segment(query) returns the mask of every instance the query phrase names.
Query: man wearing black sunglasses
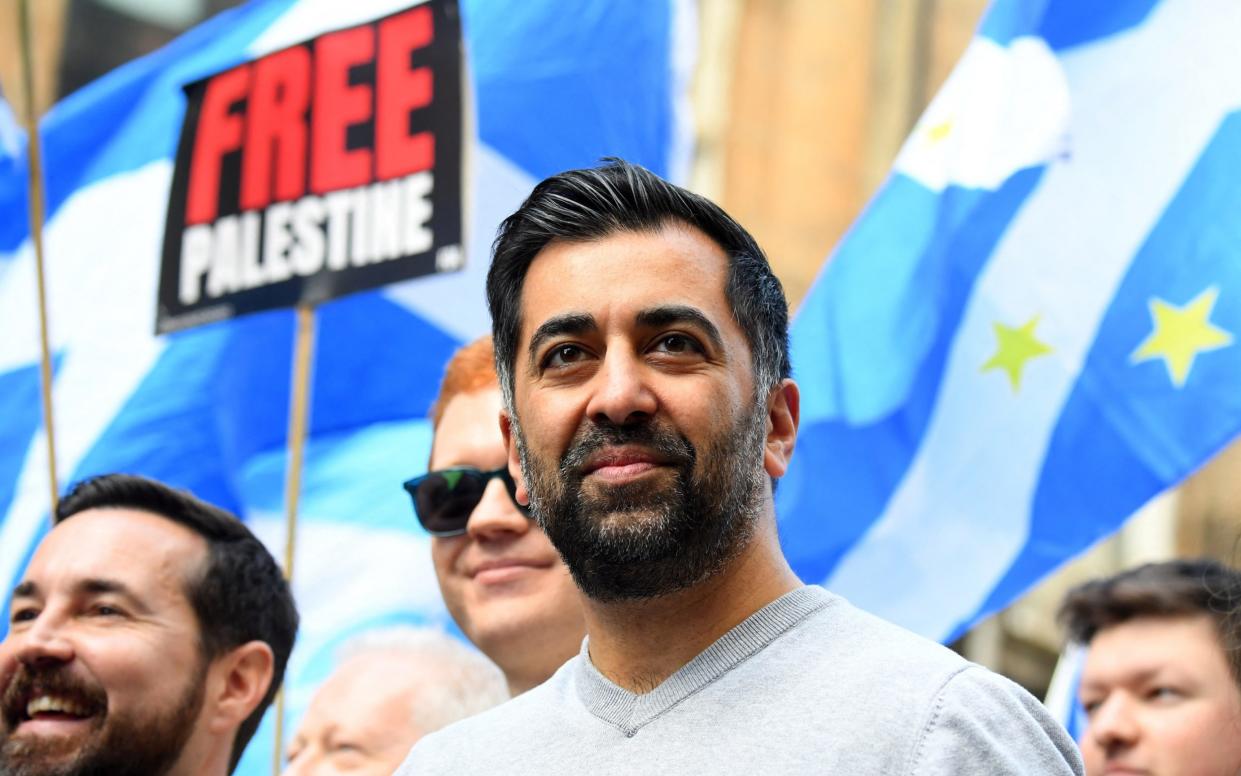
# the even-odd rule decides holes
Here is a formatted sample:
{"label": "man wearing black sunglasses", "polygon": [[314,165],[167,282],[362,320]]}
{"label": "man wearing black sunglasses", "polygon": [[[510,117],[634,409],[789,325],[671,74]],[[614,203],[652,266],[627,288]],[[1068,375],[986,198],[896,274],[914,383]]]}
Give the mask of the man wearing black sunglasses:
{"label": "man wearing black sunglasses", "polygon": [[504,671],[511,695],[519,694],[544,681],[579,649],[585,631],[579,593],[560,558],[539,526],[530,520],[526,507],[515,502],[515,483],[509,474],[499,422],[502,404],[489,335],[460,348],[449,361],[432,414],[434,433],[429,472],[405,483],[421,525],[432,535],[432,558],[445,604],[464,634]]}
{"label": "man wearing black sunglasses", "polygon": [[779,283],[752,237],[714,204],[625,162],[612,161],[599,168],[566,172],[543,181],[499,229],[487,285],[500,381],[505,400],[504,428],[517,501],[528,503],[583,592],[588,638],[581,652],[541,686],[513,701],[422,740],[398,773],[616,774],[655,773],[1070,774],[1082,769],[1073,743],[1033,698],[1015,685],[928,641],[871,617],[819,587],[802,585],[785,561],[776,534],[773,488],[792,457],[800,401],[787,356],[787,305]]}

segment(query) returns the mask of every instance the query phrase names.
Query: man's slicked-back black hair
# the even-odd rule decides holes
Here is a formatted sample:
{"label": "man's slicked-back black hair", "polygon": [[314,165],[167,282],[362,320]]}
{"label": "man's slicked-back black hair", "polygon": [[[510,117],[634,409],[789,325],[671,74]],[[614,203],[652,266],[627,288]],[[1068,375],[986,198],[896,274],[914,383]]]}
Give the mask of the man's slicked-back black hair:
{"label": "man's slicked-back black hair", "polygon": [[665,181],[644,168],[613,157],[597,167],[563,172],[540,182],[520,207],[502,223],[493,246],[493,258],[487,280],[487,299],[492,318],[497,370],[507,405],[513,407],[513,373],[519,336],[522,285],[533,258],[553,240],[589,242],[621,232],[652,232],[673,224],[687,225],[703,232],[720,246],[730,259],[726,293],[733,315],[751,346],[757,388],[768,391],[791,373],[788,351],[788,306],[783,289],[753,237],[717,205],[703,197]]}
{"label": "man's slicked-back black hair", "polygon": [[147,478],[123,474],[108,474],[87,479],[74,486],[57,505],[55,520],[57,524],[81,512],[93,509],[126,508],[151,513],[186,527],[205,538],[208,547],[207,560],[200,578],[188,580],[186,594],[199,622],[201,652],[208,661],[255,639],[267,643],[274,653],[273,679],[262,702],[241,725],[235,738],[230,759],[230,773],[234,768],[280,686],[300,621],[291,591],[276,561],[250,530],[236,516],[184,492]]}
{"label": "man's slicked-back black hair", "polygon": [[1109,577],[1089,581],[1069,591],[1059,609],[1058,617],[1072,640],[1085,644],[1090,642],[1099,631],[1137,618],[1206,615],[1214,622],[1235,681],[1241,686],[1241,572],[1212,559],[1197,559],[1149,563]]}

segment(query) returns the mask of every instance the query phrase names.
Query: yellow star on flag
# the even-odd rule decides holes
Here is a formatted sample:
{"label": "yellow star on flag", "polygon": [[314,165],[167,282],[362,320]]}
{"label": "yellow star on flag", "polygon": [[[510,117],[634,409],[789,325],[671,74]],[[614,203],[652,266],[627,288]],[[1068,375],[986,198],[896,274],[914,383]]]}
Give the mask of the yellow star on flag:
{"label": "yellow star on flag", "polygon": [[1130,360],[1134,364],[1157,358],[1163,359],[1172,383],[1178,388],[1183,387],[1197,355],[1204,352],[1232,345],[1233,335],[1208,321],[1218,297],[1218,287],[1209,287],[1181,308],[1158,298],[1152,298],[1148,303],[1153,325],[1152,332],[1131,355]]}
{"label": "yellow star on flag", "polygon": [[952,127],[952,120],[946,120],[931,127],[927,130],[927,134],[932,143],[937,143],[942,141],[951,133]]}
{"label": "yellow star on flag", "polygon": [[997,351],[982,367],[980,371],[985,372],[995,369],[1003,369],[1007,374],[1015,394],[1019,389],[1022,371],[1029,360],[1052,352],[1052,348],[1036,338],[1034,330],[1038,322],[1038,315],[1020,327],[1011,327],[997,321],[993,325],[997,341]]}

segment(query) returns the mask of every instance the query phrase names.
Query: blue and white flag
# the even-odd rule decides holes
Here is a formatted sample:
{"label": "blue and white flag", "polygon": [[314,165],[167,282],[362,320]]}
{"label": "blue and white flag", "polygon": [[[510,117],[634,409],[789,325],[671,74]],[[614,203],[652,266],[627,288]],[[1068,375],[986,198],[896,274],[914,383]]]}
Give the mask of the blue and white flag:
{"label": "blue and white flag", "polygon": [[1233,0],[997,0],[949,80],[914,129],[885,184],[833,255],[792,324],[793,364],[803,395],[801,435],[791,471],[777,493],[782,539],[794,567],[806,580],[824,583],[867,609],[935,639],[948,640],[1012,601],[1044,575],[1110,533],[1150,498],[1183,478],[1241,432],[1241,45],[1241,5]]}
{"label": "blue and white flag", "polygon": [[19,155],[24,147],[24,133],[11,107],[5,98],[4,93],[0,89],[0,165],[6,164]]}
{"label": "blue and white flag", "polygon": [[[695,54],[693,3],[688,0],[617,3],[601,0],[576,4],[570,14],[555,0],[502,4],[463,0],[461,11],[472,99],[465,268],[330,302],[318,309],[311,413],[294,584],[304,623],[289,670],[290,726],[328,670],[335,645],[361,628],[397,622],[451,625],[440,600],[424,535],[399,484],[426,469],[430,431],[424,419],[450,352],[489,329],[482,288],[494,231],[540,178],[564,169],[592,165],[605,155],[623,156],[677,181],[687,173],[691,137],[686,92]],[[46,244],[58,467],[63,485],[95,473],[124,470],[156,477],[242,514],[280,557],[284,541],[283,499],[293,323],[291,311],[269,312],[158,337],[152,335],[161,243],[173,165],[185,103],[182,85],[322,33],[369,21],[415,3],[392,0],[257,0],[195,28],[158,52],[123,67],[58,104],[41,123],[47,203]],[[27,180],[23,154],[0,160],[0,485],[0,585],[6,600],[48,521],[47,446],[40,406],[34,267],[25,202]],[[269,771],[272,736],[265,726],[247,752],[241,773]]]}

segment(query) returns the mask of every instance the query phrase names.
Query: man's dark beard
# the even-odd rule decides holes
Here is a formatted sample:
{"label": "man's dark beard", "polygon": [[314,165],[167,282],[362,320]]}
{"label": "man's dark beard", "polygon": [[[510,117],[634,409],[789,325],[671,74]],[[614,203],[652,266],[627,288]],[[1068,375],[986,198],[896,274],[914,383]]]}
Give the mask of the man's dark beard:
{"label": "man's dark beard", "polygon": [[[145,709],[141,719],[135,712],[109,714],[106,710],[106,699],[101,688],[89,686],[62,667],[41,670],[19,665],[0,704],[4,716],[0,730],[0,776],[160,776],[167,773],[180,754],[192,732],[204,699],[206,660],[200,658],[195,671],[190,672],[188,686],[173,710]],[[30,687],[78,699],[87,699],[96,714],[88,731],[82,736],[41,738],[11,736],[22,710],[17,708],[18,698],[27,697]]]}
{"label": "man's dark beard", "polygon": [[[586,419],[555,469],[531,456],[518,423],[513,423],[522,469],[529,491],[533,513],[585,595],[599,601],[639,600],[665,595],[697,585],[717,573],[750,542],[758,516],[762,483],[766,412],[761,405],[740,416],[736,424],[705,448],[699,476],[694,474],[699,452],[685,437],[648,420],[626,426]],[[633,444],[659,456],[671,470],[655,476],[673,479],[669,482],[645,477],[636,482],[595,484],[595,493],[583,493],[583,465],[592,454],[604,447]]]}

